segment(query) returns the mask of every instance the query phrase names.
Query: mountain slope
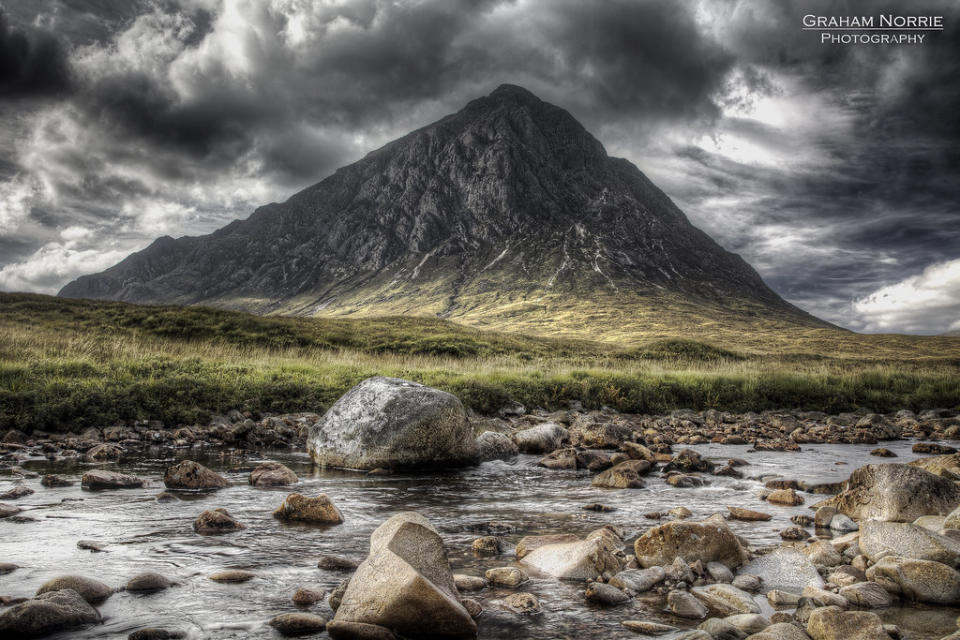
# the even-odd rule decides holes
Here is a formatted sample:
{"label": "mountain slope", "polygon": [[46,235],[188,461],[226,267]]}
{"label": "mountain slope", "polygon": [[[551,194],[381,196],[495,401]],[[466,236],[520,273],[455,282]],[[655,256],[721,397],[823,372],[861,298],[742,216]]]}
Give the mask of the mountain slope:
{"label": "mountain slope", "polygon": [[738,331],[762,321],[785,326],[828,326],[777,297],[749,265],[690,224],[682,212],[629,161],[608,157],[603,147],[570,114],[519,87],[504,85],[458,112],[387,145],[282,203],[260,207],[251,216],[203,237],[163,238],[100,274],[82,277],[63,288],[59,295],[154,303],[207,304],[264,313],[345,315],[430,314],[471,324],[541,333],[579,333],[615,340],[632,331],[672,333],[719,327]]}

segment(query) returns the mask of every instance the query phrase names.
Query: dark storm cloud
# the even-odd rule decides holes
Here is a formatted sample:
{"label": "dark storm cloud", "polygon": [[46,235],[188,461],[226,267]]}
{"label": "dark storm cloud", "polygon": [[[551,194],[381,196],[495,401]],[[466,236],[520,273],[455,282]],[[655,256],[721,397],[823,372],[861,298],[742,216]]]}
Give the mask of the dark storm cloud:
{"label": "dark storm cloud", "polygon": [[12,25],[2,6],[0,6],[0,97],[11,98],[26,96],[62,94],[68,90],[71,77],[67,55],[60,42],[50,33],[37,29]]}

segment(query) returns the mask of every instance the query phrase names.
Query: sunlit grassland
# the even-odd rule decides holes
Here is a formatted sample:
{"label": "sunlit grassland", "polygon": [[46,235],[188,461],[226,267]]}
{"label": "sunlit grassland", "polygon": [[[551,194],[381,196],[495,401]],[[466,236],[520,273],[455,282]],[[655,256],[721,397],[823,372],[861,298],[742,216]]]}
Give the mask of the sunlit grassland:
{"label": "sunlit grassland", "polygon": [[144,306],[59,299],[36,295],[0,294],[0,428],[63,430],[110,424],[120,419],[160,419],[169,425],[207,421],[210,415],[236,408],[265,412],[322,411],[351,386],[366,377],[379,374],[412,379],[450,391],[477,413],[491,414],[512,400],[530,407],[559,408],[576,399],[589,408],[608,406],[625,412],[654,413],[685,407],[752,411],[796,408],[836,411],[866,408],[879,411],[955,406],[960,402],[960,339],[907,336],[866,336],[826,329],[815,338],[790,337],[796,348],[759,353],[742,344],[711,344],[699,336],[639,338],[627,344],[535,337],[485,331],[430,318],[337,319],[264,317],[213,309]]}

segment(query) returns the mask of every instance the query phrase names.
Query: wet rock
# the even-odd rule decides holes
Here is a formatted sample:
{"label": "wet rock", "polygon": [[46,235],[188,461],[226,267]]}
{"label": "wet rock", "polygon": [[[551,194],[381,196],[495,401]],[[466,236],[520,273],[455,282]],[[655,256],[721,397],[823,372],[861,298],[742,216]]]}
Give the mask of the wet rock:
{"label": "wet rock", "polygon": [[35,492],[28,487],[22,484],[17,484],[12,488],[0,494],[0,500],[13,500],[31,495]]}
{"label": "wet rock", "polygon": [[537,597],[531,593],[519,592],[507,596],[503,600],[503,604],[505,608],[515,613],[524,614],[536,614],[542,611],[541,605]]}
{"label": "wet rock", "polygon": [[666,577],[666,573],[662,567],[655,566],[645,569],[629,569],[619,572],[609,580],[609,584],[625,592],[630,595],[636,595],[647,591],[664,581]]}
{"label": "wet rock", "polygon": [[99,469],[95,469],[84,473],[81,479],[81,487],[88,490],[100,490],[121,489],[140,488],[145,485],[145,481],[138,477],[107,470]]}
{"label": "wet rock", "polygon": [[581,539],[573,534],[548,534],[537,536],[526,536],[520,540],[516,546],[516,558],[521,559],[532,551],[543,546],[554,544],[573,542],[577,542]]}
{"label": "wet rock", "polygon": [[338,524],[343,522],[343,516],[326,494],[320,494],[315,497],[309,497],[296,493],[288,495],[281,504],[273,513],[273,517],[285,521],[308,522],[328,524]]}
{"label": "wet rock", "polygon": [[44,487],[51,488],[72,486],[74,482],[61,475],[50,474],[42,476],[41,483]]}
{"label": "wet rock", "polygon": [[844,514],[836,514],[830,521],[829,529],[833,532],[838,533],[845,533],[859,530],[859,526],[851,518]]}
{"label": "wet rock", "polygon": [[77,543],[77,547],[80,549],[88,550],[92,552],[105,552],[105,545],[99,541],[93,540],[79,540]]}
{"label": "wet rock", "polygon": [[212,581],[220,583],[239,583],[246,582],[258,576],[256,573],[244,570],[235,569],[231,569],[213,573],[207,577]]}
{"label": "wet rock", "polygon": [[175,640],[185,638],[186,634],[180,631],[149,627],[135,631],[127,636],[127,640]]}
{"label": "wet rock", "polygon": [[699,487],[704,485],[704,480],[698,476],[679,473],[673,473],[666,478],[666,483],[671,486],[678,488],[692,488]]}
{"label": "wet rock", "polygon": [[715,562],[709,562],[706,566],[707,572],[715,582],[724,583],[732,583],[734,578],[733,574],[727,566],[721,563]]}
{"label": "wet rock", "polygon": [[646,635],[661,635],[673,632],[678,629],[672,626],[643,620],[626,620],[621,622],[624,627],[634,632]]}
{"label": "wet rock", "polygon": [[454,574],[454,582],[459,592],[469,592],[483,590],[487,585],[487,581],[484,577],[459,574]]}
{"label": "wet rock", "polygon": [[360,564],[351,559],[346,557],[332,554],[321,554],[316,567],[321,569],[337,571],[354,571]]}
{"label": "wet rock", "polygon": [[526,572],[516,567],[499,567],[490,569],[485,572],[485,576],[488,582],[492,585],[511,587],[515,587],[528,580],[528,576]]}
{"label": "wet rock", "polygon": [[739,507],[727,506],[727,508],[730,512],[731,519],[746,521],[767,521],[771,519],[772,515],[765,513]]}
{"label": "wet rock", "polygon": [[781,548],[765,555],[759,556],[742,568],[742,572],[760,576],[766,588],[798,592],[807,585],[822,587],[824,583],[822,578],[816,568],[807,556],[801,552],[794,549]]}
{"label": "wet rock", "polygon": [[474,540],[471,546],[473,551],[478,554],[495,555],[502,553],[505,544],[503,538],[498,536],[483,536]]}
{"label": "wet rock", "polygon": [[541,546],[522,557],[521,563],[539,571],[560,579],[586,580],[601,576],[606,572],[612,574],[620,570],[621,566],[619,561],[604,544],[602,539],[595,538],[580,541],[554,544]]}
{"label": "wet rock", "polygon": [[[476,623],[460,602],[443,543],[438,533],[426,518],[414,512],[405,512],[392,517],[375,530],[371,536],[370,553],[351,578],[335,616],[333,623],[359,623],[376,625],[410,638],[438,637],[445,638],[473,637],[477,631]],[[331,636],[342,633],[332,624]]]}
{"label": "wet rock", "polygon": [[921,526],[909,523],[868,520],[862,522],[859,538],[859,548],[861,553],[874,562],[887,555],[940,562],[955,567],[960,559],[960,542],[951,538],[939,535]]}
{"label": "wet rock", "polygon": [[71,588],[43,593],[34,598],[15,605],[0,613],[0,636],[10,638],[34,638],[50,634],[56,631],[72,629],[82,625],[100,622],[100,615],[82,596]]}
{"label": "wet rock", "polygon": [[348,586],[349,586],[350,578],[346,578],[339,583],[331,592],[328,599],[328,603],[332,610],[336,611],[340,605],[344,594]]}
{"label": "wet rock", "polygon": [[873,582],[859,582],[842,587],[839,591],[839,595],[846,599],[852,606],[871,609],[889,607],[893,600],[891,596],[883,587]]}
{"label": "wet rock", "polygon": [[379,625],[332,620],[327,624],[327,631],[333,640],[397,640],[396,636],[388,629]]}
{"label": "wet rock", "polygon": [[646,485],[640,477],[650,470],[651,464],[645,460],[627,460],[599,474],[592,479],[592,485],[596,487],[617,489],[630,488],[641,488]]}
{"label": "wet rock", "polygon": [[14,505],[0,504],[0,519],[7,518],[14,516],[22,511],[21,508]]}
{"label": "wet rock", "polygon": [[759,614],[747,613],[749,614],[736,614],[726,617],[724,620],[746,634],[750,634],[759,633],[771,625],[770,620]]}
{"label": "wet rock", "polygon": [[593,582],[588,584],[585,592],[585,596],[588,601],[605,606],[614,606],[626,603],[630,599],[628,595],[614,586],[599,582]]}
{"label": "wet rock", "polygon": [[222,476],[200,464],[189,460],[185,460],[168,468],[165,473],[163,481],[167,488],[178,490],[214,490],[228,486],[229,482]]}
{"label": "wet rock", "polygon": [[16,564],[4,562],[0,562],[0,575],[5,575],[11,573],[20,567]]}
{"label": "wet rock", "polygon": [[691,590],[692,595],[701,601],[713,615],[725,616],[748,613],[760,613],[761,609],[750,594],[728,584],[714,584],[703,587],[696,587]]}
{"label": "wet rock", "polygon": [[173,581],[158,573],[149,571],[140,574],[129,580],[126,585],[127,591],[140,592],[149,592],[162,590],[168,588],[174,584]]}
{"label": "wet rock", "polygon": [[327,620],[323,617],[315,614],[299,613],[286,613],[275,616],[269,620],[267,624],[277,630],[281,635],[288,636],[297,636],[318,633],[324,631],[327,625]]}
{"label": "wet rock", "polygon": [[707,619],[699,625],[699,629],[708,633],[713,640],[743,640],[747,634],[722,618],[713,617]]}
{"label": "wet rock", "polygon": [[688,449],[681,449],[664,468],[664,472],[675,470],[685,473],[700,472],[712,472],[714,468],[714,464],[695,451]]}
{"label": "wet rock", "polygon": [[767,592],[766,597],[771,606],[776,607],[795,607],[801,602],[801,596],[797,594],[784,591],[778,589],[774,589]]}
{"label": "wet rock", "polygon": [[298,483],[298,477],[291,469],[280,463],[272,461],[267,461],[256,467],[251,473],[249,477],[249,484],[259,488],[286,486],[292,485]]}
{"label": "wet rock", "polygon": [[870,581],[875,582],[891,593],[901,595],[904,599],[937,604],[951,605],[960,604],[960,573],[947,565],[933,561],[888,556],[880,559],[877,563],[866,570],[867,577]]}
{"label": "wet rock", "polygon": [[92,462],[101,461],[114,461],[119,460],[123,453],[123,449],[115,444],[107,443],[103,443],[95,446],[88,450],[85,455],[85,459]]}
{"label": "wet rock", "polygon": [[836,606],[846,610],[848,604],[847,600],[843,597],[839,595],[818,587],[808,586],[801,591],[801,596],[805,598],[815,606],[819,607],[826,606]]}
{"label": "wet rock", "polygon": [[810,640],[809,636],[802,630],[794,624],[786,622],[781,622],[772,624],[761,632],[748,636],[747,640]]}
{"label": "wet rock", "polygon": [[898,457],[895,453],[886,448],[878,448],[871,451],[870,455],[881,457]]}
{"label": "wet rock", "polygon": [[788,527],[788,528],[781,530],[779,534],[782,539],[787,540],[803,540],[808,537],[808,533],[803,529],[799,527]]}
{"label": "wet rock", "polygon": [[798,526],[806,528],[815,525],[815,521],[813,517],[805,514],[796,514],[790,517],[791,522]]}
{"label": "wet rock", "polygon": [[165,491],[160,493],[155,496],[155,501],[162,503],[177,502],[179,499],[175,494]]}
{"label": "wet rock", "polygon": [[751,593],[755,593],[759,591],[762,585],[762,579],[758,576],[746,573],[742,573],[736,576],[735,576],[731,584],[740,589]]}
{"label": "wet rock", "polygon": [[882,621],[876,614],[863,611],[844,611],[837,607],[830,606],[814,609],[810,614],[806,629],[813,640],[885,640],[889,637],[884,629]]}
{"label": "wet rock", "polygon": [[461,598],[460,602],[470,615],[474,619],[478,618],[484,611],[483,607],[478,600],[471,598]]}
{"label": "wet rock", "polygon": [[574,470],[578,468],[578,461],[577,450],[574,448],[565,448],[553,451],[537,462],[538,466],[556,470],[566,469],[567,470]]}
{"label": "wet rock", "polygon": [[493,460],[510,460],[518,455],[519,449],[515,443],[505,434],[492,431],[485,431],[478,436],[476,441],[478,449],[478,457],[481,462]]}
{"label": "wet rock", "polygon": [[705,521],[703,522],[671,522],[651,528],[635,541],[634,548],[637,561],[642,567],[670,564],[678,557],[689,563],[699,561],[706,563],[715,561],[720,562],[731,568],[736,568],[742,565],[747,557],[737,538],[723,522]]}
{"label": "wet rock", "polygon": [[246,528],[246,526],[236,520],[223,508],[205,511],[198,516],[193,525],[194,531],[203,535],[214,535],[235,532]]}
{"label": "wet rock", "polygon": [[917,443],[912,446],[912,453],[920,454],[937,455],[952,454],[957,453],[957,449],[949,446],[937,443],[925,442]]}
{"label": "wet rock", "polygon": [[378,376],[364,380],[346,393],[327,411],[319,422],[310,427],[307,448],[317,465],[327,467],[362,469],[457,465],[476,462],[478,458],[477,443],[461,402],[451,394],[406,380]]}
{"label": "wet rock", "polygon": [[952,454],[923,458],[909,462],[909,466],[923,469],[931,473],[948,478],[954,478],[960,476],[960,454]]}
{"label": "wet rock", "polygon": [[586,505],[581,508],[586,511],[605,512],[612,512],[617,510],[618,508],[598,503],[591,503]]}
{"label": "wet rock", "polygon": [[71,575],[66,575],[49,580],[40,586],[36,592],[37,596],[47,593],[64,590],[71,590],[77,593],[87,602],[91,604],[97,604],[109,598],[114,592],[112,588],[99,581],[81,576]]}
{"label": "wet rock", "polygon": [[960,488],[952,481],[935,475],[915,466],[899,464],[870,464],[855,470],[848,481],[848,488],[836,496],[814,506],[832,506],[853,519],[862,521],[867,519],[900,522],[911,522],[922,515],[948,515],[960,502]]}
{"label": "wet rock", "polygon": [[298,587],[291,598],[292,602],[298,606],[309,606],[324,600],[326,593],[324,589],[320,587]]}
{"label": "wet rock", "polygon": [[776,504],[787,506],[798,506],[804,504],[804,498],[798,494],[794,489],[779,489],[770,493],[767,497],[767,501]]}
{"label": "wet rock", "polygon": [[803,551],[814,565],[822,565],[828,567],[832,567],[841,564],[843,560],[841,555],[829,541],[820,540],[806,547]]}
{"label": "wet rock", "polygon": [[680,617],[692,619],[703,619],[707,617],[708,613],[707,607],[698,599],[686,591],[676,590],[668,592],[667,601],[667,605],[671,612]]}
{"label": "wet rock", "polygon": [[946,516],[942,526],[945,529],[960,529],[960,506],[952,511]]}
{"label": "wet rock", "polygon": [[630,458],[636,460],[646,460],[652,464],[656,464],[656,456],[651,450],[644,445],[628,441],[626,441],[620,444],[620,450]]}
{"label": "wet rock", "polygon": [[512,437],[520,452],[525,453],[540,454],[549,453],[560,447],[564,441],[569,438],[569,431],[557,423],[547,423],[515,432]]}
{"label": "wet rock", "polygon": [[837,508],[830,506],[822,506],[816,510],[814,517],[814,523],[817,528],[825,528],[829,527],[832,520],[838,513]]}

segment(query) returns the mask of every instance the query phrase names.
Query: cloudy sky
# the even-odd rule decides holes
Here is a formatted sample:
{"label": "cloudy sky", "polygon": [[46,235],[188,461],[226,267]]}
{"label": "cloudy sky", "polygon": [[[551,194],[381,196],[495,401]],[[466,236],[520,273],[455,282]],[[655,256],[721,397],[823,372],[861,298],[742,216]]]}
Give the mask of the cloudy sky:
{"label": "cloudy sky", "polygon": [[[211,231],[267,202],[281,200],[399,135],[435,120],[505,82],[519,84],[571,112],[615,154],[632,160],[679,203],[693,222],[755,266],[770,285],[787,299],[821,317],[856,330],[931,333],[960,330],[960,19],[960,2],[888,2],[577,0],[0,0],[0,290],[54,292],[80,274],[102,270],[161,235],[195,235]],[[802,27],[802,15],[875,15],[889,11],[944,16],[945,29],[914,45],[830,45]]]}

